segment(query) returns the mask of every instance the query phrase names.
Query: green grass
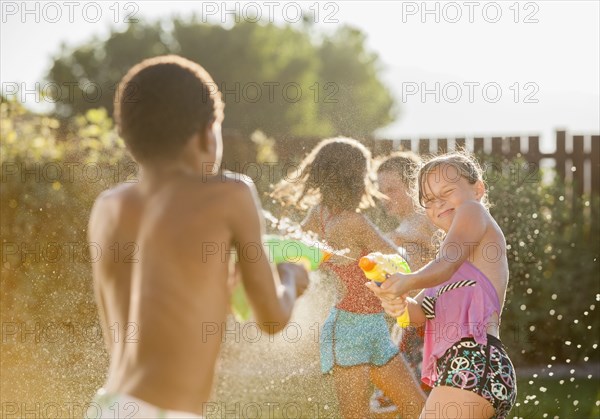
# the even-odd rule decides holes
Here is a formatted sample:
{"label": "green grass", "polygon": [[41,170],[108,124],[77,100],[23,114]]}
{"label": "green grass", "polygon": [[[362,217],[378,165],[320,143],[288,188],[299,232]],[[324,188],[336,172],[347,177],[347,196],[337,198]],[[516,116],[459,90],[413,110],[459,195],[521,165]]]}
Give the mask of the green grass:
{"label": "green grass", "polygon": [[575,378],[572,382],[570,378],[524,378],[518,379],[518,397],[517,404],[511,412],[511,417],[517,417],[526,419],[533,418],[552,418],[556,417],[568,419],[600,418],[600,407],[597,403],[600,399],[600,383],[598,377],[586,378]]}

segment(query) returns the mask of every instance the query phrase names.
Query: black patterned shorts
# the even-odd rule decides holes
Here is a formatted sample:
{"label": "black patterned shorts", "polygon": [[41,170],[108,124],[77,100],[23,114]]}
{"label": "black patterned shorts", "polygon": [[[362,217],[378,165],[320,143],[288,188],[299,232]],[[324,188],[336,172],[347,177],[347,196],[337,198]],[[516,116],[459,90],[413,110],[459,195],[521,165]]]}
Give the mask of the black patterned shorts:
{"label": "black patterned shorts", "polygon": [[463,338],[446,351],[442,357],[438,360],[436,365],[438,378],[433,386],[448,386],[472,391],[489,401],[495,409],[495,418],[501,419],[506,418],[510,410],[516,401],[517,389],[515,370],[500,340],[493,336],[487,335],[488,345],[477,344],[473,338]]}

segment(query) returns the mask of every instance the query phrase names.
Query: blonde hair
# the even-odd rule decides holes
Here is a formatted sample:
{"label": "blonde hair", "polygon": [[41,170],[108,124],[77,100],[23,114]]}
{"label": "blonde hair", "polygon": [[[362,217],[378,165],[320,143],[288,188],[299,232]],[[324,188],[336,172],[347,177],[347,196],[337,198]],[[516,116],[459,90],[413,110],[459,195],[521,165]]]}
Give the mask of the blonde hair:
{"label": "blonde hair", "polygon": [[[418,204],[423,208],[424,192],[424,188],[427,182],[428,176],[426,176],[436,169],[449,166],[453,167],[458,171],[459,175],[467,180],[469,184],[474,185],[477,181],[481,181],[485,185],[483,177],[483,171],[480,165],[473,155],[465,150],[462,150],[435,156],[429,159],[420,169],[418,173],[417,180],[418,191],[416,196]],[[489,209],[490,205],[487,193],[487,188],[485,188],[481,201],[485,208]]]}

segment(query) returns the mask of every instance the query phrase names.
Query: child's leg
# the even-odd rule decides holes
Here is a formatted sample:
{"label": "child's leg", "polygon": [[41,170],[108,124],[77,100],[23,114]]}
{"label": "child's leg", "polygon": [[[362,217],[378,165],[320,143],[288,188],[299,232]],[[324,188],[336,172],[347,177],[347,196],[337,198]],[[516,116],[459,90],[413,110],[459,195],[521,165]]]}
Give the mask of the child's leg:
{"label": "child's leg", "polygon": [[385,393],[385,395],[391,399],[397,407],[402,418],[418,418],[425,401],[425,395],[421,389],[411,370],[403,359],[401,353],[386,364],[380,367],[371,366],[370,373],[372,382]]}
{"label": "child's leg", "polygon": [[438,419],[455,418],[460,419],[491,418],[495,415],[495,410],[489,401],[471,391],[459,389],[454,387],[444,386],[438,386],[433,389],[427,399],[425,407],[419,419]]}
{"label": "child's leg", "polygon": [[334,366],[333,373],[339,408],[343,418],[347,419],[368,418],[370,414],[369,409],[370,386],[369,377],[369,367],[366,365],[358,365],[360,366],[344,367]]}

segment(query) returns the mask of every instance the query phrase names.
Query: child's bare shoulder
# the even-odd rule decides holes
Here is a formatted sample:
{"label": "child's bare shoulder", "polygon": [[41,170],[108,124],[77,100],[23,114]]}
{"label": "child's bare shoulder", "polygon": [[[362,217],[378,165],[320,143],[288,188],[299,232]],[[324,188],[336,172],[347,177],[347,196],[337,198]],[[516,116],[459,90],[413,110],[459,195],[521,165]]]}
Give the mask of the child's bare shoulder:
{"label": "child's bare shoulder", "polygon": [[122,183],[102,192],[96,197],[92,211],[92,213],[100,211],[104,212],[109,207],[113,207],[129,199],[135,195],[136,183]]}
{"label": "child's bare shoulder", "polygon": [[488,213],[488,212],[484,205],[480,202],[473,200],[472,201],[468,201],[464,202],[460,207],[462,213],[463,211],[465,214],[474,215],[484,215]]}

